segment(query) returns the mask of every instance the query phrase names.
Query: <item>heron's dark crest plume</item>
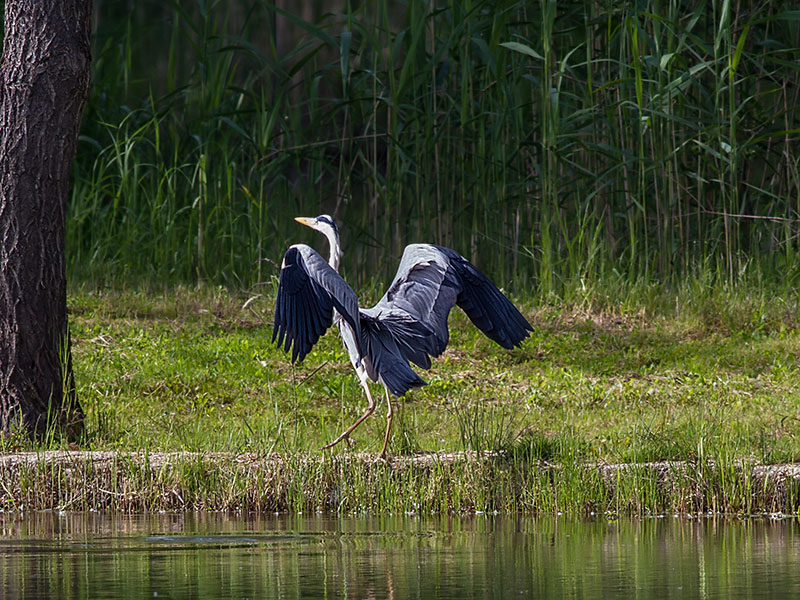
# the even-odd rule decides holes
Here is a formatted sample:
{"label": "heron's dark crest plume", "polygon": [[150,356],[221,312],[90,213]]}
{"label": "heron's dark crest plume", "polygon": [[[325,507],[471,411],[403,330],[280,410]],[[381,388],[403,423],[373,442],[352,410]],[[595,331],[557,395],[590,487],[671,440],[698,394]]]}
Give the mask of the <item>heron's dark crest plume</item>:
{"label": "heron's dark crest plume", "polygon": [[359,309],[356,294],[338,273],[341,254],[337,225],[328,214],[313,218],[299,217],[295,220],[320,232],[328,239],[331,253],[327,262],[315,250],[304,244],[295,244],[288,249],[282,263],[275,310],[273,340],[287,352],[291,351],[292,362],[302,361],[325,331],[335,322],[368,401],[367,409],[346,431],[322,448],[329,448],[346,439],[359,424],[374,412],[375,406],[368,384],[369,380],[383,384],[388,405],[387,426],[380,458],[385,458],[393,414],[390,393],[399,398],[412,388],[427,385],[409,364],[428,369],[432,359],[444,351],[449,340],[447,321],[452,306],[460,306],[474,324],[491,339],[507,349],[518,347],[533,329],[525,318],[491,281],[461,255],[449,248],[428,244],[411,244],[405,248],[395,277],[386,293],[373,308]]}

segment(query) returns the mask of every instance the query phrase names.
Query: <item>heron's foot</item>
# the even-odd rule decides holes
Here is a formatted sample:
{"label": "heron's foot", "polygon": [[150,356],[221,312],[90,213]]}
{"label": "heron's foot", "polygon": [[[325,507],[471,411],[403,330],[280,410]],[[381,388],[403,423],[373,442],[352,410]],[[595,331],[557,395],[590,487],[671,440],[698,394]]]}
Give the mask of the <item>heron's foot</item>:
{"label": "heron's foot", "polygon": [[379,463],[390,464],[391,462],[391,456],[387,456],[387,455],[385,450],[376,456],[374,463]]}
{"label": "heron's foot", "polygon": [[320,448],[322,450],[330,449],[342,441],[344,441],[347,443],[348,447],[352,447],[353,443],[354,443],[350,437],[348,433],[345,433],[340,436],[331,442],[325,445]]}

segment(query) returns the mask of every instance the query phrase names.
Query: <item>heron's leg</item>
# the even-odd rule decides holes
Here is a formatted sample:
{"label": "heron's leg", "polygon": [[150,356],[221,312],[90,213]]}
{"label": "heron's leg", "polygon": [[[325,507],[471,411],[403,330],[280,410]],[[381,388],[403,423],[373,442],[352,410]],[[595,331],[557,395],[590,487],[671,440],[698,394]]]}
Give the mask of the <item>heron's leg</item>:
{"label": "heron's leg", "polygon": [[349,439],[350,434],[359,424],[373,413],[375,409],[375,404],[370,392],[367,381],[359,377],[361,384],[365,391],[368,401],[368,405],[365,411],[347,430],[329,444],[324,445],[321,449],[329,449],[345,439]]}
{"label": "heron's leg", "polygon": [[387,419],[387,425],[385,435],[384,442],[382,450],[378,456],[378,460],[386,460],[386,452],[391,428],[393,420],[393,407],[389,393],[388,388],[385,388],[385,391],[388,408]]}

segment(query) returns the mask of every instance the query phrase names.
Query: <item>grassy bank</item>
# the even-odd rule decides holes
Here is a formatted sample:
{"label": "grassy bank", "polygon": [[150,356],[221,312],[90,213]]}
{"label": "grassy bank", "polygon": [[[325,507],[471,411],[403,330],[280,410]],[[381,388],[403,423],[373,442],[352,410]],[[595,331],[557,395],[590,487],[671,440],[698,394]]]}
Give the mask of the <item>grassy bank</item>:
{"label": "grassy bank", "polygon": [[[190,457],[165,471],[124,461],[112,471],[134,482],[138,508],[170,507],[188,494],[194,507],[335,508],[342,489],[360,489],[346,510],[565,509],[648,510],[764,507],[743,465],[800,460],[798,285],[800,169],[800,84],[798,12],[788,0],[740,6],[727,2],[591,2],[453,1],[397,3],[383,0],[295,14],[277,9],[274,2],[97,3],[92,89],[79,145],[67,218],[67,266],[74,285],[69,298],[77,392],[87,417],[82,449],[125,452],[280,453],[290,466],[281,500],[242,500],[241,494],[269,492],[257,470],[216,469]],[[361,393],[338,340],[327,336],[304,364],[294,367],[269,342],[275,271],[288,242],[311,240],[290,218],[330,211],[343,223],[344,273],[356,288],[377,299],[405,243],[427,240],[456,248],[513,293],[537,330],[519,352],[504,352],[476,332],[459,312],[452,319],[452,346],[425,376],[430,384],[400,402],[390,452],[404,457],[418,451],[504,451],[504,461],[468,463],[401,477],[385,465],[344,468],[344,448],[323,464],[318,449],[354,420],[363,408]],[[583,471],[583,464],[676,460],[691,466],[672,492],[634,470],[612,486]],[[35,467],[6,482],[5,501],[54,484],[67,491],[85,480]],[[377,452],[384,422],[376,415],[358,430],[356,451]],[[32,450],[23,436],[2,439],[3,451]],[[177,491],[170,500],[153,500],[164,482]],[[798,501],[791,492],[777,503],[793,511]],[[125,486],[110,475],[96,489]],[[61,447],[54,437],[39,450]]]}
{"label": "grassy bank", "polygon": [[753,515],[757,514],[790,515],[800,511],[800,469],[796,465],[765,468],[743,461],[721,463],[676,461],[630,465],[606,465],[568,460],[552,464],[537,458],[529,451],[518,448],[508,452],[429,454],[395,458],[390,463],[376,462],[371,455],[355,454],[326,457],[201,453],[49,452],[0,457],[0,510],[38,510],[175,511],[194,510],[264,512],[364,514],[459,514],[479,512],[518,513],[566,513],[574,516],[603,515],[613,519],[620,515],[709,514]]}
{"label": "grassy bank", "polygon": [[[754,485],[748,466],[800,461],[799,373],[800,339],[797,298],[752,285],[705,287],[699,281],[679,288],[621,287],[596,288],[580,302],[555,304],[518,302],[536,330],[520,351],[503,351],[475,330],[459,310],[451,316],[452,345],[424,376],[430,384],[399,401],[390,453],[402,458],[416,452],[503,451],[504,460],[475,461],[402,472],[366,462],[344,469],[351,452],[377,453],[382,441],[385,405],[356,432],[354,449],[317,450],[359,416],[365,402],[337,336],[327,334],[304,363],[293,368],[285,355],[270,344],[273,288],[238,294],[219,288],[125,291],[72,289],[69,300],[78,394],[88,419],[81,449],[148,454],[167,451],[232,454],[223,468],[209,467],[202,458],[189,458],[161,471],[122,459],[110,476],[132,481],[137,507],[178,506],[157,495],[173,487],[191,495],[193,506],[244,506],[293,510],[335,509],[343,489],[357,490],[341,508],[349,510],[483,510],[613,510],[658,512],[665,510],[796,510],[797,494],[776,495],[773,488]],[[646,469],[629,471],[613,482],[585,472],[584,464],[666,461],[688,464],[668,487]],[[285,467],[264,471],[235,462],[244,453],[262,460],[278,452]],[[22,478],[49,498],[52,472],[38,466]],[[58,438],[36,448],[19,436],[3,439],[3,451],[61,449]],[[70,475],[55,474],[58,489],[72,489]],[[20,493],[24,483],[5,479],[6,485]],[[279,479],[262,481],[269,471]]]}

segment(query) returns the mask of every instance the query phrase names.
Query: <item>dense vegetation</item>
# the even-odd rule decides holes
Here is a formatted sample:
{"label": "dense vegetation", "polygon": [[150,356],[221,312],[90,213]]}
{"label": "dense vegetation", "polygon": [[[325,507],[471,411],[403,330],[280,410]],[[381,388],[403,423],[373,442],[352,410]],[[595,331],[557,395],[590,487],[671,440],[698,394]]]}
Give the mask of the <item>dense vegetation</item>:
{"label": "dense vegetation", "polygon": [[69,267],[74,280],[124,283],[133,281],[192,282],[199,279],[240,287],[267,280],[290,240],[307,239],[290,217],[328,211],[345,223],[346,272],[357,288],[390,277],[404,243],[433,240],[457,248],[497,279],[518,291],[562,298],[599,281],[672,282],[691,274],[718,283],[765,279],[792,287],[797,281],[799,171],[800,12],[788,1],[733,3],[728,0],[550,2],[486,1],[306,3],[301,17],[265,1],[199,1],[193,2],[97,2],[93,91],[85,121],[69,212]]}

